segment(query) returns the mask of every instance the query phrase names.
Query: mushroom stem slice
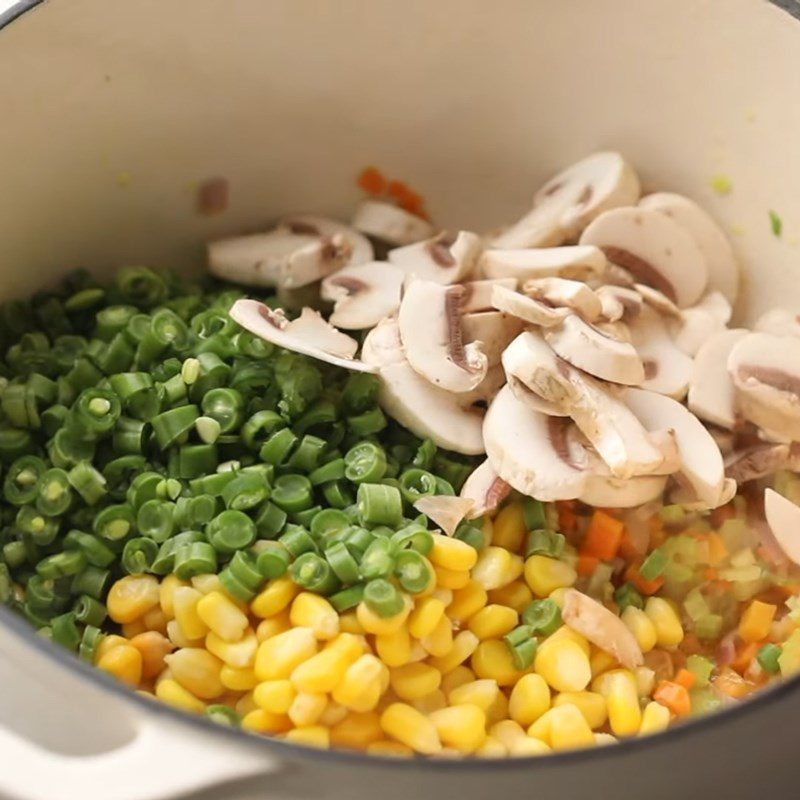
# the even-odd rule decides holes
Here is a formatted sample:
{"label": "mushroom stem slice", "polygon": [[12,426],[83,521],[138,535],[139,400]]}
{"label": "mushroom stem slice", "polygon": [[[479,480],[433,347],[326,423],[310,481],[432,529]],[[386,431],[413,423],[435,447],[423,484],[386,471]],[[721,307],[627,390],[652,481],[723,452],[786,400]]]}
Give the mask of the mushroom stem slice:
{"label": "mushroom stem slice", "polygon": [[285,349],[300,353],[319,360],[356,371],[374,372],[376,368],[354,358],[358,345],[355,340],[332,327],[315,311],[305,307],[299,318],[290,322],[280,309],[275,310],[255,300],[241,299],[235,302],[229,312],[232,319],[250,332]]}
{"label": "mushroom stem slice", "polygon": [[800,507],[790,501],[772,489],[767,488],[764,497],[765,516],[768,524],[778,544],[787,557],[796,565],[800,565]]}
{"label": "mushroom stem slice", "polygon": [[607,261],[602,251],[594,246],[566,246],[562,247],[530,249],[491,249],[484,252],[479,262],[479,268],[487,278],[514,278],[521,282],[532,279],[552,277],[561,277],[587,281],[601,277],[606,269]]}
{"label": "mushroom stem slice", "polygon": [[473,502],[466,514],[467,518],[472,519],[480,517],[489,512],[494,511],[511,490],[511,486],[498,476],[492,467],[490,462],[486,460],[479,465],[468,477],[461,489],[460,496]]}
{"label": "mushroom stem slice", "polygon": [[610,261],[631,273],[636,281],[656,288],[683,309],[698,300],[706,287],[708,271],[704,256],[692,237],[674,221],[660,212],[639,208],[617,208],[600,215],[588,226],[581,236],[580,243],[600,247]]}
{"label": "mushroom stem slice", "polygon": [[644,663],[642,651],[633,633],[621,619],[607,608],[589,596],[574,589],[568,589],[564,594],[562,610],[562,617],[565,624],[580,634],[597,647],[614,656],[621,665],[632,670]]}
{"label": "mushroom stem slice", "polygon": [[332,325],[349,330],[360,330],[373,327],[379,323],[381,319],[395,313],[399,307],[404,274],[401,270],[385,262],[372,262],[362,265],[346,267],[325,278],[321,286],[321,295],[323,299],[334,303],[334,309],[329,319]]}
{"label": "mushroom stem slice", "polygon": [[433,237],[436,231],[429,222],[392,204],[376,200],[365,200],[357,208],[352,219],[352,227],[370,236],[396,246],[408,245]]}
{"label": "mushroom stem slice", "polygon": [[562,323],[572,312],[566,308],[555,308],[540,301],[524,295],[497,284],[493,287],[492,298],[492,305],[497,309],[512,315],[528,323],[542,327],[553,327]]}
{"label": "mushroom stem slice", "polygon": [[596,377],[616,383],[628,385],[638,385],[645,379],[645,370],[641,359],[633,346],[629,343],[614,339],[575,315],[571,315],[558,327],[547,330],[544,335],[547,342],[560,357],[574,366]]}
{"label": "mushroom stem slice", "polygon": [[523,286],[523,292],[529,297],[552,307],[570,309],[577,313],[590,323],[596,320],[602,315],[602,302],[592,289],[583,282],[561,278],[554,277],[529,280]]}
{"label": "mushroom stem slice", "polygon": [[448,536],[453,536],[462,520],[467,516],[475,504],[474,500],[459,496],[435,495],[421,497],[413,504],[414,508],[434,522]]}
{"label": "mushroom stem slice", "polygon": [[390,250],[388,254],[388,261],[404,271],[410,277],[445,284],[459,283],[474,270],[483,247],[481,238],[475,233],[468,231],[460,231],[454,238],[447,232],[443,232],[430,239]]}
{"label": "mushroom stem slice", "polygon": [[460,286],[446,286],[429,281],[414,281],[407,289],[402,301],[398,317],[400,335],[408,362],[421,375],[438,387],[455,392],[465,392],[476,387],[485,377],[488,367],[488,359],[482,350],[480,342],[465,343],[462,327],[462,316],[461,305],[465,290]]}

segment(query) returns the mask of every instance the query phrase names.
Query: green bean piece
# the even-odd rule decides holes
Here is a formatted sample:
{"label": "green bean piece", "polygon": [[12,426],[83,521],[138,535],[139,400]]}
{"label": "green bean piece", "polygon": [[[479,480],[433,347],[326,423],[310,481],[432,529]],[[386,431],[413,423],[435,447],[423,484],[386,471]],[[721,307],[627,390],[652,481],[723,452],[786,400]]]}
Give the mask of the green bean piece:
{"label": "green bean piece", "polygon": [[259,506],[268,498],[270,491],[266,480],[262,474],[256,473],[247,473],[241,472],[222,489],[222,498],[227,508],[244,511]]}
{"label": "green bean piece", "polygon": [[432,533],[416,522],[412,522],[399,530],[391,537],[392,546],[398,551],[404,549],[410,549],[414,550],[422,555],[428,555],[432,549],[434,543]]}
{"label": "green bean piece", "polygon": [[239,429],[243,422],[245,402],[241,393],[235,389],[223,388],[216,388],[209,391],[203,396],[201,406],[203,414],[215,420],[219,424],[221,433],[228,433]]}
{"label": "green bean piece", "polygon": [[345,508],[351,505],[355,499],[349,486],[344,480],[337,480],[323,485],[322,489],[324,497],[327,503],[334,508],[341,509]]}
{"label": "green bean piece", "polygon": [[353,483],[376,483],[383,478],[386,470],[386,455],[382,448],[370,441],[366,441],[359,444],[350,449],[344,457],[345,465],[345,477]]}
{"label": "green bean piece", "polygon": [[313,505],[313,488],[308,478],[298,474],[288,474],[281,476],[276,480],[270,496],[271,502],[289,513],[300,511],[309,508]]}
{"label": "green bean piece", "polygon": [[343,458],[336,458],[318,467],[309,474],[309,479],[314,486],[324,484],[344,478],[345,474],[345,462]]}
{"label": "green bean piece", "polygon": [[46,516],[58,516],[66,512],[72,502],[73,496],[67,473],[63,469],[53,468],[46,471],[39,480],[38,493],[36,500],[36,509]]}
{"label": "green bean piece", "polygon": [[164,302],[168,294],[168,288],[163,278],[152,270],[146,267],[135,267],[124,267],[115,275],[115,284],[120,296],[131,305],[141,309],[147,309],[152,308]]}
{"label": "green bean piece", "polygon": [[76,530],[71,530],[66,535],[64,541],[65,550],[73,549],[82,553],[88,564],[101,568],[109,567],[116,559],[116,553],[97,537],[91,534]]}
{"label": "green bean piece", "polygon": [[6,542],[2,548],[2,558],[8,565],[14,568],[20,567],[28,561],[28,551],[25,542],[18,540]]}
{"label": "green bean piece", "polygon": [[129,505],[123,504],[109,505],[95,516],[93,528],[95,533],[102,538],[114,542],[125,538],[133,531],[135,522],[133,510]]}
{"label": "green bean piece", "polygon": [[433,466],[437,452],[437,448],[433,441],[429,439],[425,439],[417,449],[413,457],[412,462],[413,467],[423,470],[429,471]]}
{"label": "green bean piece", "polygon": [[217,552],[214,546],[206,542],[199,541],[188,544],[179,545],[174,551],[174,561],[173,572],[182,580],[187,580],[195,575],[217,573]]}
{"label": "green bean piece", "polygon": [[20,506],[32,502],[36,499],[41,478],[48,469],[43,459],[29,455],[16,459],[9,468],[5,478],[3,491],[5,499],[14,505]]}
{"label": "green bean piece", "polygon": [[563,552],[566,542],[564,535],[547,529],[537,529],[529,532],[526,545],[526,558],[535,554],[540,554],[549,556],[557,559]]}
{"label": "green bean piece", "polygon": [[320,539],[331,533],[348,527],[350,523],[348,516],[338,509],[325,509],[316,513],[310,524],[310,532],[315,539]]}
{"label": "green bean piece", "polygon": [[277,541],[295,558],[305,553],[317,551],[317,545],[310,533],[300,526],[289,524],[284,532]]}
{"label": "green bean piece", "polygon": [[60,428],[64,426],[69,411],[66,406],[59,404],[54,404],[42,412],[40,416],[41,424],[41,428],[47,437],[53,437]]}
{"label": "green bean piece", "polygon": [[325,549],[324,556],[333,570],[337,578],[345,585],[354,583],[358,581],[360,576],[358,563],[343,542],[336,542]]}
{"label": "green bean piece", "polygon": [[532,629],[526,625],[521,625],[502,637],[508,647],[511,655],[512,661],[516,669],[521,670],[528,669],[533,663],[538,647],[538,641],[533,635]]}
{"label": "green bean piece", "polygon": [[435,574],[431,563],[423,556],[414,550],[403,550],[396,555],[394,573],[401,587],[410,594],[419,594],[429,589],[435,580]]}
{"label": "green bean piece", "polygon": [[67,425],[82,436],[92,439],[99,439],[111,434],[121,414],[121,401],[114,392],[93,387],[82,391],[73,405],[67,419]]}
{"label": "green bean piece", "polygon": [[107,342],[112,340],[116,335],[125,330],[131,318],[138,313],[136,307],[129,305],[112,305],[98,311],[95,318],[96,324],[94,336]]}
{"label": "green bean piece", "polygon": [[60,520],[43,515],[32,506],[23,506],[18,510],[15,520],[15,524],[18,529],[29,536],[33,543],[39,546],[45,547],[53,543],[57,536],[60,528]]}
{"label": "green bean piece", "polygon": [[71,584],[71,594],[76,595],[87,595],[99,600],[104,596],[110,584],[110,570],[102,569],[92,565],[90,561],[83,570],[73,576]]}
{"label": "green bean piece", "polygon": [[386,418],[383,412],[378,406],[360,414],[347,417],[347,424],[351,433],[357,436],[364,437],[374,435],[385,429],[388,423]]}
{"label": "green bean piece", "polygon": [[209,522],[206,531],[206,536],[216,551],[225,554],[231,554],[252,544],[256,537],[256,530],[254,522],[245,514],[241,511],[229,509],[222,512]]}
{"label": "green bean piece", "polygon": [[315,553],[308,552],[298,556],[289,569],[290,574],[295,583],[303,588],[315,593],[326,595],[336,591],[339,587],[339,582],[329,563]]}
{"label": "green bean piece", "polygon": [[105,605],[101,602],[93,597],[86,595],[81,595],[76,601],[73,607],[73,612],[75,617],[79,622],[92,625],[99,627],[103,624],[107,616],[107,610]]}
{"label": "green bean piece", "polygon": [[328,599],[331,604],[337,612],[342,613],[359,605],[363,599],[364,593],[364,584],[360,583],[348,587],[337,592],[331,595]]}
{"label": "green bean piece", "polygon": [[117,333],[95,359],[97,365],[107,376],[130,370],[135,356],[135,350],[124,333]]}
{"label": "green bean piece", "polygon": [[141,472],[133,478],[126,494],[127,502],[131,505],[134,510],[137,510],[147,501],[156,499],[159,485],[164,478],[160,473],[153,471]]}
{"label": "green bean piece", "polygon": [[234,470],[228,470],[223,472],[219,472],[201,477],[190,481],[190,487],[193,492],[197,494],[201,493],[211,495],[215,497],[221,497],[225,486],[236,478],[238,473]]}
{"label": "green bean piece", "polygon": [[16,458],[30,451],[32,444],[31,434],[28,430],[0,426],[0,461],[7,464],[11,462]]}
{"label": "green bean piece", "polygon": [[69,427],[66,426],[58,430],[48,445],[48,454],[55,467],[70,468],[80,462],[92,460],[95,453],[95,445],[93,441],[87,438],[83,438]]}
{"label": "green bean piece", "polygon": [[252,415],[241,427],[241,438],[245,445],[254,452],[258,452],[276,431],[286,428],[286,421],[276,412],[269,410],[261,410]]}
{"label": "green bean piece", "polygon": [[364,588],[363,601],[369,609],[379,616],[386,618],[395,616],[403,610],[405,602],[402,594],[394,585],[384,578],[377,578],[368,582]]}
{"label": "green bean piece", "polygon": [[345,534],[343,540],[350,551],[359,561],[373,542],[379,538],[386,538],[376,536],[376,528],[371,531],[359,526],[351,526],[343,532]]}
{"label": "green bean piece", "polygon": [[127,455],[112,459],[103,468],[103,478],[105,478],[107,495],[113,500],[124,500],[134,478],[147,468],[148,464],[144,456]]}
{"label": "green bean piece", "polygon": [[218,450],[214,444],[196,444],[194,445],[184,445],[179,448],[177,453],[178,457],[177,478],[192,480],[214,470],[219,463]]}
{"label": "green bean piece", "polygon": [[628,606],[634,606],[635,608],[644,609],[644,600],[636,588],[630,583],[623,583],[614,593],[614,597],[615,601],[619,607],[621,612],[625,610]]}
{"label": "green bean piece", "polygon": [[255,553],[248,551],[240,550],[235,553],[225,570],[219,575],[222,577],[223,573],[229,573],[237,582],[248,590],[250,596],[245,599],[251,599],[264,582],[264,576],[258,566],[257,557]]}
{"label": "green bean piece", "polygon": [[298,470],[305,473],[309,473],[313,471],[326,447],[326,442],[318,437],[308,434],[302,438],[294,451],[287,461],[287,468]]}
{"label": "green bean piece", "polygon": [[298,441],[298,437],[288,428],[284,428],[272,434],[259,450],[259,456],[261,460],[274,465],[278,465],[285,462],[296,445]]}
{"label": "green bean piece", "polygon": [[76,614],[72,611],[53,618],[50,622],[50,626],[52,633],[52,640],[72,651],[76,651],[81,640],[81,635],[76,623]]}
{"label": "green bean piece", "polygon": [[196,420],[199,416],[199,408],[195,405],[187,405],[168,410],[152,418],[151,423],[157,442],[161,448],[166,448],[173,444],[182,442],[193,427]]}
{"label": "green bean piece", "polygon": [[436,476],[436,494],[444,496],[455,496],[456,493],[454,487],[448,482],[439,476]]}
{"label": "green bean piece", "polygon": [[474,468],[474,464],[462,462],[444,455],[440,452],[436,456],[434,460],[432,471],[453,486],[455,492],[459,492]]}
{"label": "green bean piece", "polygon": [[70,550],[51,555],[40,561],[36,566],[36,571],[41,577],[45,578],[56,579],[62,577],[74,575],[83,570],[86,565],[86,558],[81,551]]}
{"label": "green bean piece", "polygon": [[138,537],[127,541],[122,552],[121,563],[123,570],[129,574],[142,574],[149,571],[157,555],[159,547],[156,541],[152,539],[143,537]]}
{"label": "green bean piece", "polygon": [[769,643],[762,646],[758,651],[756,655],[758,664],[769,674],[778,674],[780,671],[780,665],[779,660],[783,652],[783,647],[774,643]]}
{"label": "green bean piece", "polygon": [[391,576],[394,570],[395,564],[394,552],[391,544],[387,539],[377,538],[372,541],[362,556],[359,566],[360,574],[364,579],[369,580]]}
{"label": "green bean piece", "polygon": [[112,435],[112,445],[115,452],[121,454],[140,455],[144,453],[151,430],[149,424],[142,420],[122,416],[118,420]]}
{"label": "green bean piece", "polygon": [[412,505],[421,497],[426,496],[431,496],[437,494],[437,486],[436,477],[429,472],[418,468],[413,468],[407,470],[400,474],[399,481],[400,484],[399,489],[405,501]]}
{"label": "green bean piece", "polygon": [[165,575],[173,571],[175,560],[175,553],[181,547],[197,542],[203,541],[203,535],[198,531],[184,531],[174,536],[161,544],[157,555],[151,567],[150,572],[159,575]]}
{"label": "green bean piece", "polygon": [[260,539],[274,539],[283,529],[287,520],[287,513],[270,502],[266,501],[262,505],[257,513],[255,521],[257,534]]}
{"label": "green bean piece", "polygon": [[547,520],[545,507],[543,503],[530,497],[525,497],[523,500],[523,514],[525,524],[529,531],[540,530],[547,528]]}
{"label": "green bean piece", "polygon": [[79,648],[79,655],[81,659],[93,664],[95,660],[96,651],[101,641],[105,638],[105,634],[98,628],[91,625],[87,625],[83,632]]}
{"label": "green bean piece", "polygon": [[213,704],[206,707],[204,714],[214,723],[233,728],[237,728],[241,726],[241,717],[235,709],[223,704]]}
{"label": "green bean piece", "polygon": [[482,527],[474,522],[480,522],[480,520],[462,522],[458,527],[455,533],[455,538],[465,542],[475,549],[479,551],[485,548],[488,543]]}
{"label": "green bean piece", "polygon": [[257,543],[259,550],[257,557],[257,569],[264,579],[271,579],[281,577],[286,573],[292,560],[292,555],[283,543],[275,541],[264,541]]}
{"label": "green bean piece", "polygon": [[364,525],[382,525],[395,526],[399,525],[402,519],[402,498],[401,491],[394,487],[381,484],[363,483],[358,487],[357,500],[357,511],[360,522]]}
{"label": "green bean piece", "polygon": [[87,505],[94,506],[107,494],[106,479],[91,463],[83,461],[74,466],[67,475],[69,483],[78,493]]}
{"label": "green bean piece", "polygon": [[562,626],[561,610],[554,600],[546,598],[533,601],[524,610],[522,614],[522,622],[531,629],[531,634],[549,636]]}

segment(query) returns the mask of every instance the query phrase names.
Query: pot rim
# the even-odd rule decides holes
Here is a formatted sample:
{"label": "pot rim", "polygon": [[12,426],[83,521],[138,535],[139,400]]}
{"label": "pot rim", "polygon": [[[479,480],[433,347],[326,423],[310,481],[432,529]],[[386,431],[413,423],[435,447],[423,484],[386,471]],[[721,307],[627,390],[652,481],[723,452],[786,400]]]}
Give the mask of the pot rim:
{"label": "pot rim", "polygon": [[[400,759],[388,756],[370,755],[353,750],[325,750],[289,743],[277,738],[250,734],[240,729],[224,727],[206,718],[187,714],[164,703],[157,703],[136,693],[114,678],[41,637],[26,619],[0,604],[0,625],[6,626],[38,650],[45,658],[93,682],[104,691],[138,707],[143,713],[164,715],[173,721],[192,728],[205,735],[212,734],[229,743],[234,740],[248,748],[263,747],[272,752],[283,753],[292,759],[302,756],[312,757],[315,761],[332,762],[342,765],[362,765],[366,762],[380,768],[411,768],[435,773],[455,771],[491,773],[535,766],[540,769],[559,768],[570,764],[579,765],[590,761],[624,756],[679,740],[698,736],[727,723],[729,719],[742,719],[800,693],[800,674],[759,691],[751,698],[647,737],[622,739],[613,746],[578,749],[541,756],[495,759]],[[0,31],[36,7],[45,4],[47,0],[20,0],[0,15]],[[768,0],[775,5],[800,22],[800,2],[796,0]]]}

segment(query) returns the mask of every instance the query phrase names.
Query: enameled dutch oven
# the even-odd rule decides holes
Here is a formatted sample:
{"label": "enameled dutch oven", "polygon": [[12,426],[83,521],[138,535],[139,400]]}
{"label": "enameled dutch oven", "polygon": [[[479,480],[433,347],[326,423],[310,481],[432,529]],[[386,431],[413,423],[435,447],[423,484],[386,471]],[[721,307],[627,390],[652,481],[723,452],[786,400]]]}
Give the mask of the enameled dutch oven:
{"label": "enameled dutch oven", "polygon": [[[747,320],[774,303],[800,310],[800,28],[797,1],[737,0],[342,0],[50,0],[18,3],[2,20],[0,52],[0,297],[25,295],[79,264],[102,272],[130,262],[200,269],[205,239],[260,226],[287,209],[347,216],[357,197],[353,175],[370,163],[421,188],[439,222],[485,229],[518,216],[547,173],[598,148],[618,148],[635,164],[647,188],[667,188],[693,196],[725,223],[747,268],[746,290],[738,315]],[[733,708],[651,738],[542,758],[499,761],[402,761],[309,750],[212,726],[135,695],[36,636],[26,623],[0,608],[0,796],[30,800],[156,800],[169,797],[254,798],[456,798],[534,797],[538,800],[795,797],[799,783],[800,677]],[[230,208],[209,218],[196,214],[195,186],[211,176],[230,181]],[[734,190],[723,198],[712,193],[711,177],[725,174]],[[780,212],[786,227],[780,241],[770,233],[768,209]]]}

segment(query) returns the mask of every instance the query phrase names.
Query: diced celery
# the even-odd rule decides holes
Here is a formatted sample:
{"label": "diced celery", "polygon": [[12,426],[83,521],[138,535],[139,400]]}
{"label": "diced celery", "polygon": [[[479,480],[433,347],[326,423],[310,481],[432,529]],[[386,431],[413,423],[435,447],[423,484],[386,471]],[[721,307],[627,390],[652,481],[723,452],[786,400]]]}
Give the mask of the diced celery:
{"label": "diced celery", "polygon": [[710,613],[710,609],[700,589],[696,587],[689,592],[684,601],[684,608],[687,614],[694,622],[706,616]]}
{"label": "diced celery", "polygon": [[781,675],[785,677],[795,674],[800,671],[800,630],[795,630],[784,643],[782,652],[778,659]]}
{"label": "diced celery", "polygon": [[719,529],[719,533],[723,540],[729,552],[734,552],[751,544],[749,532],[747,524],[745,520],[736,518],[726,520]]}
{"label": "diced celery", "polygon": [[723,621],[722,617],[718,614],[711,613],[695,622],[695,632],[700,639],[713,639],[719,636],[722,628]]}
{"label": "diced celery", "polygon": [[747,601],[766,588],[765,581],[760,578],[753,581],[739,581],[734,583],[731,591],[733,596],[737,601],[742,602]]}
{"label": "diced celery", "polygon": [[759,580],[762,576],[762,569],[757,565],[747,565],[749,566],[734,567],[728,568],[720,571],[719,575],[724,580],[737,583],[745,583]]}
{"label": "diced celery", "polygon": [[682,505],[675,504],[662,507],[659,512],[659,517],[664,524],[671,525],[676,525],[682,523],[686,516],[686,511]]}
{"label": "diced celery", "polygon": [[717,710],[721,707],[722,703],[721,699],[716,695],[710,687],[708,688],[695,689],[690,692],[691,702],[692,714],[698,716],[707,714]]}
{"label": "diced celery", "polygon": [[606,587],[610,582],[613,575],[613,568],[610,564],[600,563],[595,570],[588,583],[587,591],[590,596],[597,597],[603,597],[606,593]]}
{"label": "diced celery", "polygon": [[695,685],[698,689],[706,688],[709,684],[711,675],[715,666],[713,662],[709,658],[694,654],[687,657],[686,668],[694,675],[696,680]]}
{"label": "diced celery", "polygon": [[756,564],[756,558],[751,548],[744,548],[734,553],[730,558],[730,562],[733,567],[742,567]]}

